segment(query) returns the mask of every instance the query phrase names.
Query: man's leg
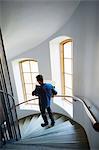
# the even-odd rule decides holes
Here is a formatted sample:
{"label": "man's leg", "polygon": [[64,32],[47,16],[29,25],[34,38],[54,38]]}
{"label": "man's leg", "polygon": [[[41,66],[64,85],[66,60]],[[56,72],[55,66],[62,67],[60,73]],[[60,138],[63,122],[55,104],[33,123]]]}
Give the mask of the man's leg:
{"label": "man's leg", "polygon": [[47,107],[47,112],[48,110],[49,117],[51,120],[51,125],[54,126],[55,124],[54,118],[50,107]]}
{"label": "man's leg", "polygon": [[45,126],[48,125],[48,122],[45,110],[45,108],[42,108],[40,107],[41,114],[44,121],[45,122],[40,125],[43,127]]}

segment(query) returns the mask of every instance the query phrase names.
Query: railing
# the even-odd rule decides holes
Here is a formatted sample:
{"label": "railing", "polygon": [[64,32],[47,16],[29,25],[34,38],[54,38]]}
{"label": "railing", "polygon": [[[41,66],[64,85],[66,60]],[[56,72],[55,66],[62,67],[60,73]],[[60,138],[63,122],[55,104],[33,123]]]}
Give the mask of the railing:
{"label": "railing", "polygon": [[[82,103],[85,108],[85,110],[92,123],[94,129],[99,132],[99,123],[94,115],[90,109],[90,106],[87,105],[85,101],[75,96],[70,96],[60,95],[55,96],[57,97],[61,97],[66,98],[64,97],[68,98],[67,97],[74,99],[72,100],[76,102],[77,101],[78,101]],[[70,103],[71,103],[71,102],[70,101]]]}
{"label": "railing", "polygon": [[[75,102],[78,101],[82,103],[84,107],[86,112],[92,123],[94,129],[99,132],[99,123],[94,115],[90,109],[90,106],[87,105],[85,101],[75,96],[71,96],[61,95],[57,95],[53,97],[69,98],[73,98],[71,99]],[[20,103],[15,105],[16,107],[28,102],[38,99],[39,98],[33,98],[35,99],[31,99]],[[70,102],[68,103],[72,103],[72,102],[66,99],[63,100]]]}
{"label": "railing", "polygon": [[[39,99],[37,98],[33,98],[35,99],[29,99],[31,100],[24,101],[15,105],[16,107],[28,102]],[[37,105],[39,104],[34,104]]]}
{"label": "railing", "polygon": [[[14,114],[12,115],[13,119],[11,117],[11,121],[10,124],[12,128],[13,139],[17,140],[21,138],[21,137],[18,121],[17,112],[16,111],[15,100],[13,96],[7,93],[2,90],[0,90],[0,93],[2,93],[4,97],[5,94],[6,98],[8,97],[10,102],[9,101],[10,105],[9,112],[7,112],[9,116],[9,114]],[[8,133],[8,130],[6,118],[5,118],[4,122],[1,127],[2,127],[3,135],[4,133],[5,140],[9,140],[10,138],[9,134],[11,133]]]}
{"label": "railing", "polygon": [[[71,96],[61,95],[57,95],[53,97],[69,98],[73,98],[72,99],[74,102],[78,101],[82,103],[84,107],[86,112],[92,123],[94,129],[99,132],[99,123],[94,115],[90,109],[90,106],[87,105],[85,101],[75,96]],[[15,105],[13,105],[11,109],[13,109],[13,107],[17,107],[21,105],[30,101],[36,100],[39,98],[33,98],[35,99],[31,99],[20,103]],[[2,91],[1,89],[0,92],[2,92],[8,95],[14,100],[14,97],[11,95]],[[64,99],[64,100],[68,101],[65,99]]]}

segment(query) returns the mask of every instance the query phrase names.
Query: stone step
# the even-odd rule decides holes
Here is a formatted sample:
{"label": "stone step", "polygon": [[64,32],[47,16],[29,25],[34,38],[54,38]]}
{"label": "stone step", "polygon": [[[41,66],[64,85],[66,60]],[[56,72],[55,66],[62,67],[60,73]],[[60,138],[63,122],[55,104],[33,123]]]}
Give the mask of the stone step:
{"label": "stone step", "polygon": [[[43,128],[42,129],[41,124],[38,130],[38,127],[36,131],[35,129],[32,133],[31,131],[31,134],[27,134],[24,138],[21,139],[27,138],[34,137],[38,135],[40,135],[45,132],[46,132],[46,128],[48,132],[48,130],[53,130],[57,129],[57,126],[62,126],[59,124],[64,123],[64,119],[65,118],[62,117],[58,118],[55,122],[55,126],[52,128],[48,128],[48,126]],[[70,124],[69,122],[68,124]]]}
{"label": "stone step", "polygon": [[32,134],[24,139],[25,141],[25,139],[29,139],[33,137],[35,138],[36,137],[47,135],[59,132],[64,131],[64,129],[68,127],[68,126],[72,126],[70,122],[68,121],[62,123],[60,124],[55,125],[57,124],[54,125],[56,126],[48,128],[46,127],[41,130],[40,131],[33,134]]}

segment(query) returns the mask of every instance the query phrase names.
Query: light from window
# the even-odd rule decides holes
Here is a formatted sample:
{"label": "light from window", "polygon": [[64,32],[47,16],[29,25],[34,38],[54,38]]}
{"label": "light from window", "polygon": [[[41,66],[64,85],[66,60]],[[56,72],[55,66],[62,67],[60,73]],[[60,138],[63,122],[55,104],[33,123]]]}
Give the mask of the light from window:
{"label": "light from window", "polygon": [[[26,101],[35,98],[32,96],[32,92],[35,88],[36,82],[36,77],[39,73],[38,72],[38,62],[33,60],[28,60],[20,62],[20,66],[21,72],[22,82],[23,88],[24,98]],[[35,104],[33,103],[38,104],[38,101],[36,100],[29,102],[33,104]]]}
{"label": "light from window", "polygon": [[66,42],[63,46],[63,51],[64,49],[63,55],[64,53],[64,85],[65,89],[64,90],[64,94],[67,95],[72,96],[72,41],[68,41],[70,42]]}
{"label": "light from window", "polygon": [[71,52],[72,47],[71,46],[71,42],[66,42],[68,43],[64,44],[64,58],[72,58],[72,50]]}

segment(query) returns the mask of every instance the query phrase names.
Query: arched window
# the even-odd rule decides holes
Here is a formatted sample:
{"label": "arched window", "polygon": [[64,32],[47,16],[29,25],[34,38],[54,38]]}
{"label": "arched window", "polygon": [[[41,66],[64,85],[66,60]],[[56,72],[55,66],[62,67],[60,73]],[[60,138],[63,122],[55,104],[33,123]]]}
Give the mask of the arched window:
{"label": "arched window", "polygon": [[[55,38],[51,40],[49,44],[50,44],[50,51],[51,69],[52,81],[54,81],[56,89],[57,89],[59,95],[63,94],[64,95],[73,95],[73,63],[73,42],[71,37],[65,36],[64,35]],[[71,117],[73,117],[73,107],[72,98],[66,98],[66,100],[63,98],[58,99],[60,98],[55,97],[54,99],[54,103],[55,103],[66,110]]]}
{"label": "arched window", "polygon": [[[62,93],[65,95],[67,95],[72,96],[73,94],[73,90],[72,88],[73,84],[72,86],[73,70],[72,72],[73,68],[73,59],[72,44],[73,44],[71,39],[68,39],[62,42],[61,43],[61,70],[62,76],[61,74],[62,80]],[[73,100],[71,98],[67,98],[71,101]]]}
{"label": "arched window", "polygon": [[[36,83],[36,77],[38,74],[38,62],[34,60],[23,60],[25,61],[21,61],[20,64],[20,70],[22,82],[23,92],[24,97],[25,101],[33,98],[32,95],[32,91],[34,90]],[[33,101],[31,102],[33,103],[37,103],[37,100]]]}

